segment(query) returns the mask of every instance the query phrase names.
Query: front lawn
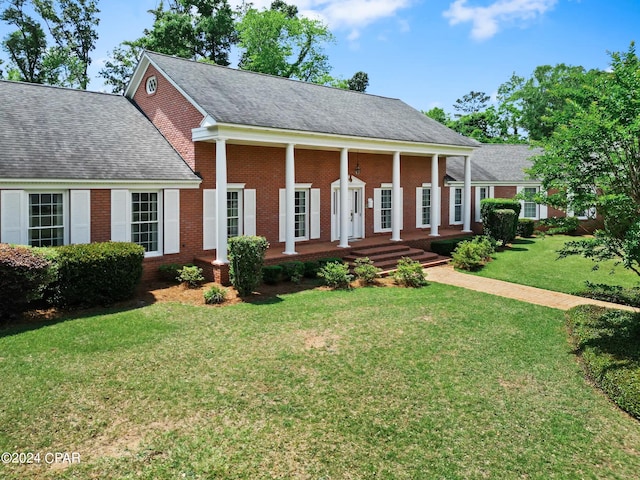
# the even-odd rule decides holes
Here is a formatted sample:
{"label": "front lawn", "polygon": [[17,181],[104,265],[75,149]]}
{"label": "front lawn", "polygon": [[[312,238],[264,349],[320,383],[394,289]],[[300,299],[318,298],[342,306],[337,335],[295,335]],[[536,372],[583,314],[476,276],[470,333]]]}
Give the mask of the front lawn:
{"label": "front lawn", "polygon": [[640,277],[633,272],[625,269],[621,266],[615,266],[613,261],[603,262],[597,270],[593,270],[594,262],[579,256],[574,256],[558,259],[557,252],[566,242],[577,238],[561,235],[549,236],[523,239],[519,238],[514,241],[511,247],[494,255],[494,261],[490,262],[483,268],[473,274],[484,277],[496,279],[572,294],[585,289],[585,281],[601,284],[616,285],[624,287],[636,287],[640,281]]}
{"label": "front lawn", "polygon": [[566,339],[563,312],[433,283],[423,289],[363,288],[352,291],[307,291],[270,299],[262,304],[240,304],[222,308],[159,304],[124,312],[90,316],[23,331],[0,331],[0,448],[5,452],[78,452],[81,456],[80,465],[0,465],[0,477],[8,479],[39,478],[163,479],[186,478],[430,479],[509,478],[635,478],[640,470],[640,427],[583,379],[582,372]]}

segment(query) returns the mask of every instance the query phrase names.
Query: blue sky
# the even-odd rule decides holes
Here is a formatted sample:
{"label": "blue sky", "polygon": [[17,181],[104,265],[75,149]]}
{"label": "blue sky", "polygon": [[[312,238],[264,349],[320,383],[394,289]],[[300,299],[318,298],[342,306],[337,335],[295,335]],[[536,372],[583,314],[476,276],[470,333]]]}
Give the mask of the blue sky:
{"label": "blue sky", "polygon": [[[450,113],[456,99],[473,90],[494,94],[500,84],[508,80],[513,72],[528,77],[538,65],[563,63],[605,69],[610,61],[607,51],[626,51],[632,40],[640,40],[640,1],[636,0],[290,0],[304,15],[322,19],[336,36],[336,44],[327,47],[333,76],[347,78],[360,69],[367,72],[370,78],[369,93],[402,99],[415,108],[425,111],[437,105]],[[97,73],[109,51],[124,40],[138,38],[145,27],[151,27],[152,16],[147,11],[159,4],[158,0],[100,0],[101,16],[97,49],[93,52],[92,79],[89,89],[104,90]],[[268,6],[272,0],[253,0],[256,7]],[[4,25],[0,27],[0,37],[6,35],[7,29]],[[229,0],[232,5],[239,4],[239,0]]]}

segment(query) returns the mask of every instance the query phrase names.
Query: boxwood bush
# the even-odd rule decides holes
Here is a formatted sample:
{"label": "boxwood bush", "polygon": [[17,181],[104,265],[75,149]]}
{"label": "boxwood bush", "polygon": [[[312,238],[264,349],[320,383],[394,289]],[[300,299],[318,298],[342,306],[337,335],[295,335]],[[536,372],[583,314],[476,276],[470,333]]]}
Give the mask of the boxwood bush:
{"label": "boxwood bush", "polygon": [[46,287],[54,280],[54,270],[50,261],[41,253],[29,247],[21,246],[13,246],[6,244],[0,244],[0,323],[12,320],[29,307],[29,303],[42,297]]}
{"label": "boxwood bush", "polygon": [[288,281],[292,281],[294,283],[300,283],[300,282],[304,276],[305,267],[303,262],[297,261],[289,261],[281,264],[283,271],[283,278]]}
{"label": "boxwood bush", "polygon": [[[481,214],[483,225],[484,234],[504,244],[511,242],[517,236],[518,220],[521,209],[521,205],[519,201],[513,199],[495,198],[488,198],[481,201]],[[507,214],[504,210],[512,210],[515,215]]]}
{"label": "boxwood bush", "polygon": [[230,279],[232,284],[241,296],[250,294],[262,282],[262,270],[264,263],[265,254],[269,244],[265,237],[258,236],[240,236],[229,239]]}
{"label": "boxwood bush", "polygon": [[144,254],[144,247],[128,242],[104,242],[100,243],[67,245],[48,250],[57,268],[57,278],[51,292],[51,301],[57,306],[101,306],[124,300],[133,296],[142,277]]}
{"label": "boxwood bush", "polygon": [[519,218],[518,221],[517,231],[517,235],[524,238],[532,237],[534,232],[535,226],[535,221],[531,219],[525,218]]}
{"label": "boxwood bush", "polygon": [[274,285],[281,281],[283,277],[283,267],[280,265],[271,265],[269,266],[264,266],[262,269],[262,277],[265,284]]}
{"label": "boxwood bush", "polygon": [[455,250],[459,243],[469,240],[469,236],[465,238],[447,239],[442,240],[438,240],[432,241],[429,247],[431,251],[440,255],[447,256],[451,256],[452,252]]}

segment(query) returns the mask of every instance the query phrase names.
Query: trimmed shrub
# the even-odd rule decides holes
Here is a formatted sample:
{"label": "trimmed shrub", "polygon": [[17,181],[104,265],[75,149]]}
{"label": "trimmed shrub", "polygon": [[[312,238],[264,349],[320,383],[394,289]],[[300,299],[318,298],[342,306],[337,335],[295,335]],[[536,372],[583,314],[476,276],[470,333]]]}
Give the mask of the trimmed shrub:
{"label": "trimmed shrub", "polygon": [[540,225],[546,227],[545,233],[550,235],[559,234],[569,234],[573,233],[578,229],[580,222],[577,217],[550,217],[540,221]]}
{"label": "trimmed shrub", "polygon": [[57,266],[57,280],[53,289],[52,302],[59,306],[103,306],[131,298],[134,294],[142,276],[144,255],[144,248],[136,244],[128,242],[104,242],[100,243],[68,245],[55,248],[53,259]]}
{"label": "trimmed shrub", "polygon": [[219,304],[223,303],[226,299],[227,291],[226,289],[222,287],[217,285],[212,285],[208,290],[204,292],[204,299],[206,304]]}
{"label": "trimmed shrub", "polygon": [[362,258],[357,258],[354,263],[355,265],[354,269],[353,269],[357,279],[364,285],[369,285],[373,284],[378,277],[381,270],[380,268],[374,266],[373,262],[367,256]]}
{"label": "trimmed shrub", "polygon": [[281,281],[283,277],[283,267],[280,265],[271,265],[269,266],[264,266],[262,269],[262,276],[263,282],[270,285],[274,285]]}
{"label": "trimmed shrub", "polygon": [[230,279],[232,284],[241,296],[249,295],[262,282],[262,270],[264,263],[265,254],[269,244],[265,238],[260,236],[242,236],[229,239]]}
{"label": "trimmed shrub", "polygon": [[308,262],[304,262],[304,276],[307,278],[313,279],[317,278],[319,269],[320,269],[320,265],[319,262],[315,261],[306,261]]}
{"label": "trimmed shrub", "polygon": [[517,236],[525,238],[532,237],[534,232],[535,226],[535,221],[531,219],[524,218],[520,218],[518,221],[517,232]]}
{"label": "trimmed shrub", "polygon": [[29,247],[19,246],[11,246],[7,244],[0,244],[0,322],[13,319],[28,308],[29,303],[42,298],[45,289],[54,279],[54,270],[50,261],[46,259],[44,255]]}
{"label": "trimmed shrub", "polygon": [[640,307],[640,287],[631,288],[627,288],[620,286],[601,284],[597,284],[587,281],[585,283],[585,289],[575,294],[583,297],[635,307]]}
{"label": "trimmed shrub", "polygon": [[185,285],[189,288],[198,288],[205,279],[203,275],[203,271],[200,267],[192,265],[184,266],[178,270],[178,274],[176,278],[177,281]]}
{"label": "trimmed shrub", "polygon": [[158,267],[159,276],[161,280],[169,282],[178,282],[177,278],[182,267],[181,265],[173,263],[169,264],[165,264]]}
{"label": "trimmed shrub", "polygon": [[[483,225],[483,234],[491,237],[505,245],[513,240],[517,236],[518,220],[521,209],[521,205],[519,201],[513,199],[491,198],[481,200],[481,214]],[[495,215],[498,210],[511,210],[516,214],[512,216],[505,214],[512,219],[510,225],[504,215]]]}
{"label": "trimmed shrub", "polygon": [[296,284],[300,282],[304,275],[304,263],[299,261],[293,261],[287,262],[281,264],[283,271],[283,276],[285,280],[289,280]]}
{"label": "trimmed shrub", "polygon": [[328,262],[318,271],[318,276],[324,279],[325,284],[335,289],[342,288],[350,289],[350,283],[353,279],[353,275],[349,274],[349,266],[341,261],[340,263],[334,262]]}
{"label": "trimmed shrub", "polygon": [[396,271],[392,275],[395,282],[401,286],[418,288],[427,285],[426,274],[422,266],[419,262],[403,256],[398,262]]}
{"label": "trimmed shrub", "polygon": [[329,258],[325,258],[317,260],[320,269],[329,263],[337,263],[341,264],[344,263],[343,259],[339,257],[327,257]]}
{"label": "trimmed shrub", "polygon": [[465,238],[463,238],[440,240],[432,241],[429,248],[433,252],[445,256],[451,256],[452,253],[461,242],[469,240],[469,236]]}
{"label": "trimmed shrub", "polygon": [[461,242],[456,249],[452,256],[452,262],[454,267],[470,271],[477,270],[487,263],[495,251],[494,241],[490,237],[480,236],[469,241]]}

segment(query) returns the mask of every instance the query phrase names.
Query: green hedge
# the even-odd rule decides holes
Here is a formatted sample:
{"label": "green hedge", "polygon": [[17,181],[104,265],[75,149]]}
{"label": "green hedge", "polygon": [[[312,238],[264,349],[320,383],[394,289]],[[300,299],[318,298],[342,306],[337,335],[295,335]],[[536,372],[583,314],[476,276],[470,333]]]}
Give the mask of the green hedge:
{"label": "green hedge", "polygon": [[521,237],[526,238],[533,236],[535,228],[535,221],[531,219],[523,218],[518,219],[517,235]]}
{"label": "green hedge", "polygon": [[57,269],[57,278],[50,292],[50,300],[57,306],[92,306],[107,305],[127,299],[133,296],[142,276],[144,253],[143,247],[129,242],[106,242],[100,243],[70,245],[47,249],[46,253],[55,264]]}
{"label": "green hedge", "polygon": [[256,236],[241,236],[231,238],[229,241],[230,279],[232,284],[241,296],[250,294],[262,282],[262,270],[264,263],[265,254],[269,244],[264,237]]}
{"label": "green hedge", "polygon": [[46,287],[54,280],[55,270],[50,262],[39,252],[29,247],[0,244],[0,324],[13,319],[28,308],[29,303],[42,297]]}
{"label": "green hedge", "polygon": [[445,256],[451,256],[453,251],[454,251],[460,242],[467,241],[471,238],[469,237],[465,237],[463,238],[449,239],[432,241],[429,248],[433,252]]}
{"label": "green hedge", "polygon": [[269,266],[264,266],[262,269],[262,277],[265,284],[274,285],[281,281],[283,277],[283,267],[280,265],[271,265]]}
{"label": "green hedge", "polygon": [[[481,201],[481,214],[483,225],[484,235],[506,244],[513,240],[517,236],[518,220],[522,206],[518,200],[499,198],[488,198]],[[505,210],[512,210],[516,215],[506,214]]]}

